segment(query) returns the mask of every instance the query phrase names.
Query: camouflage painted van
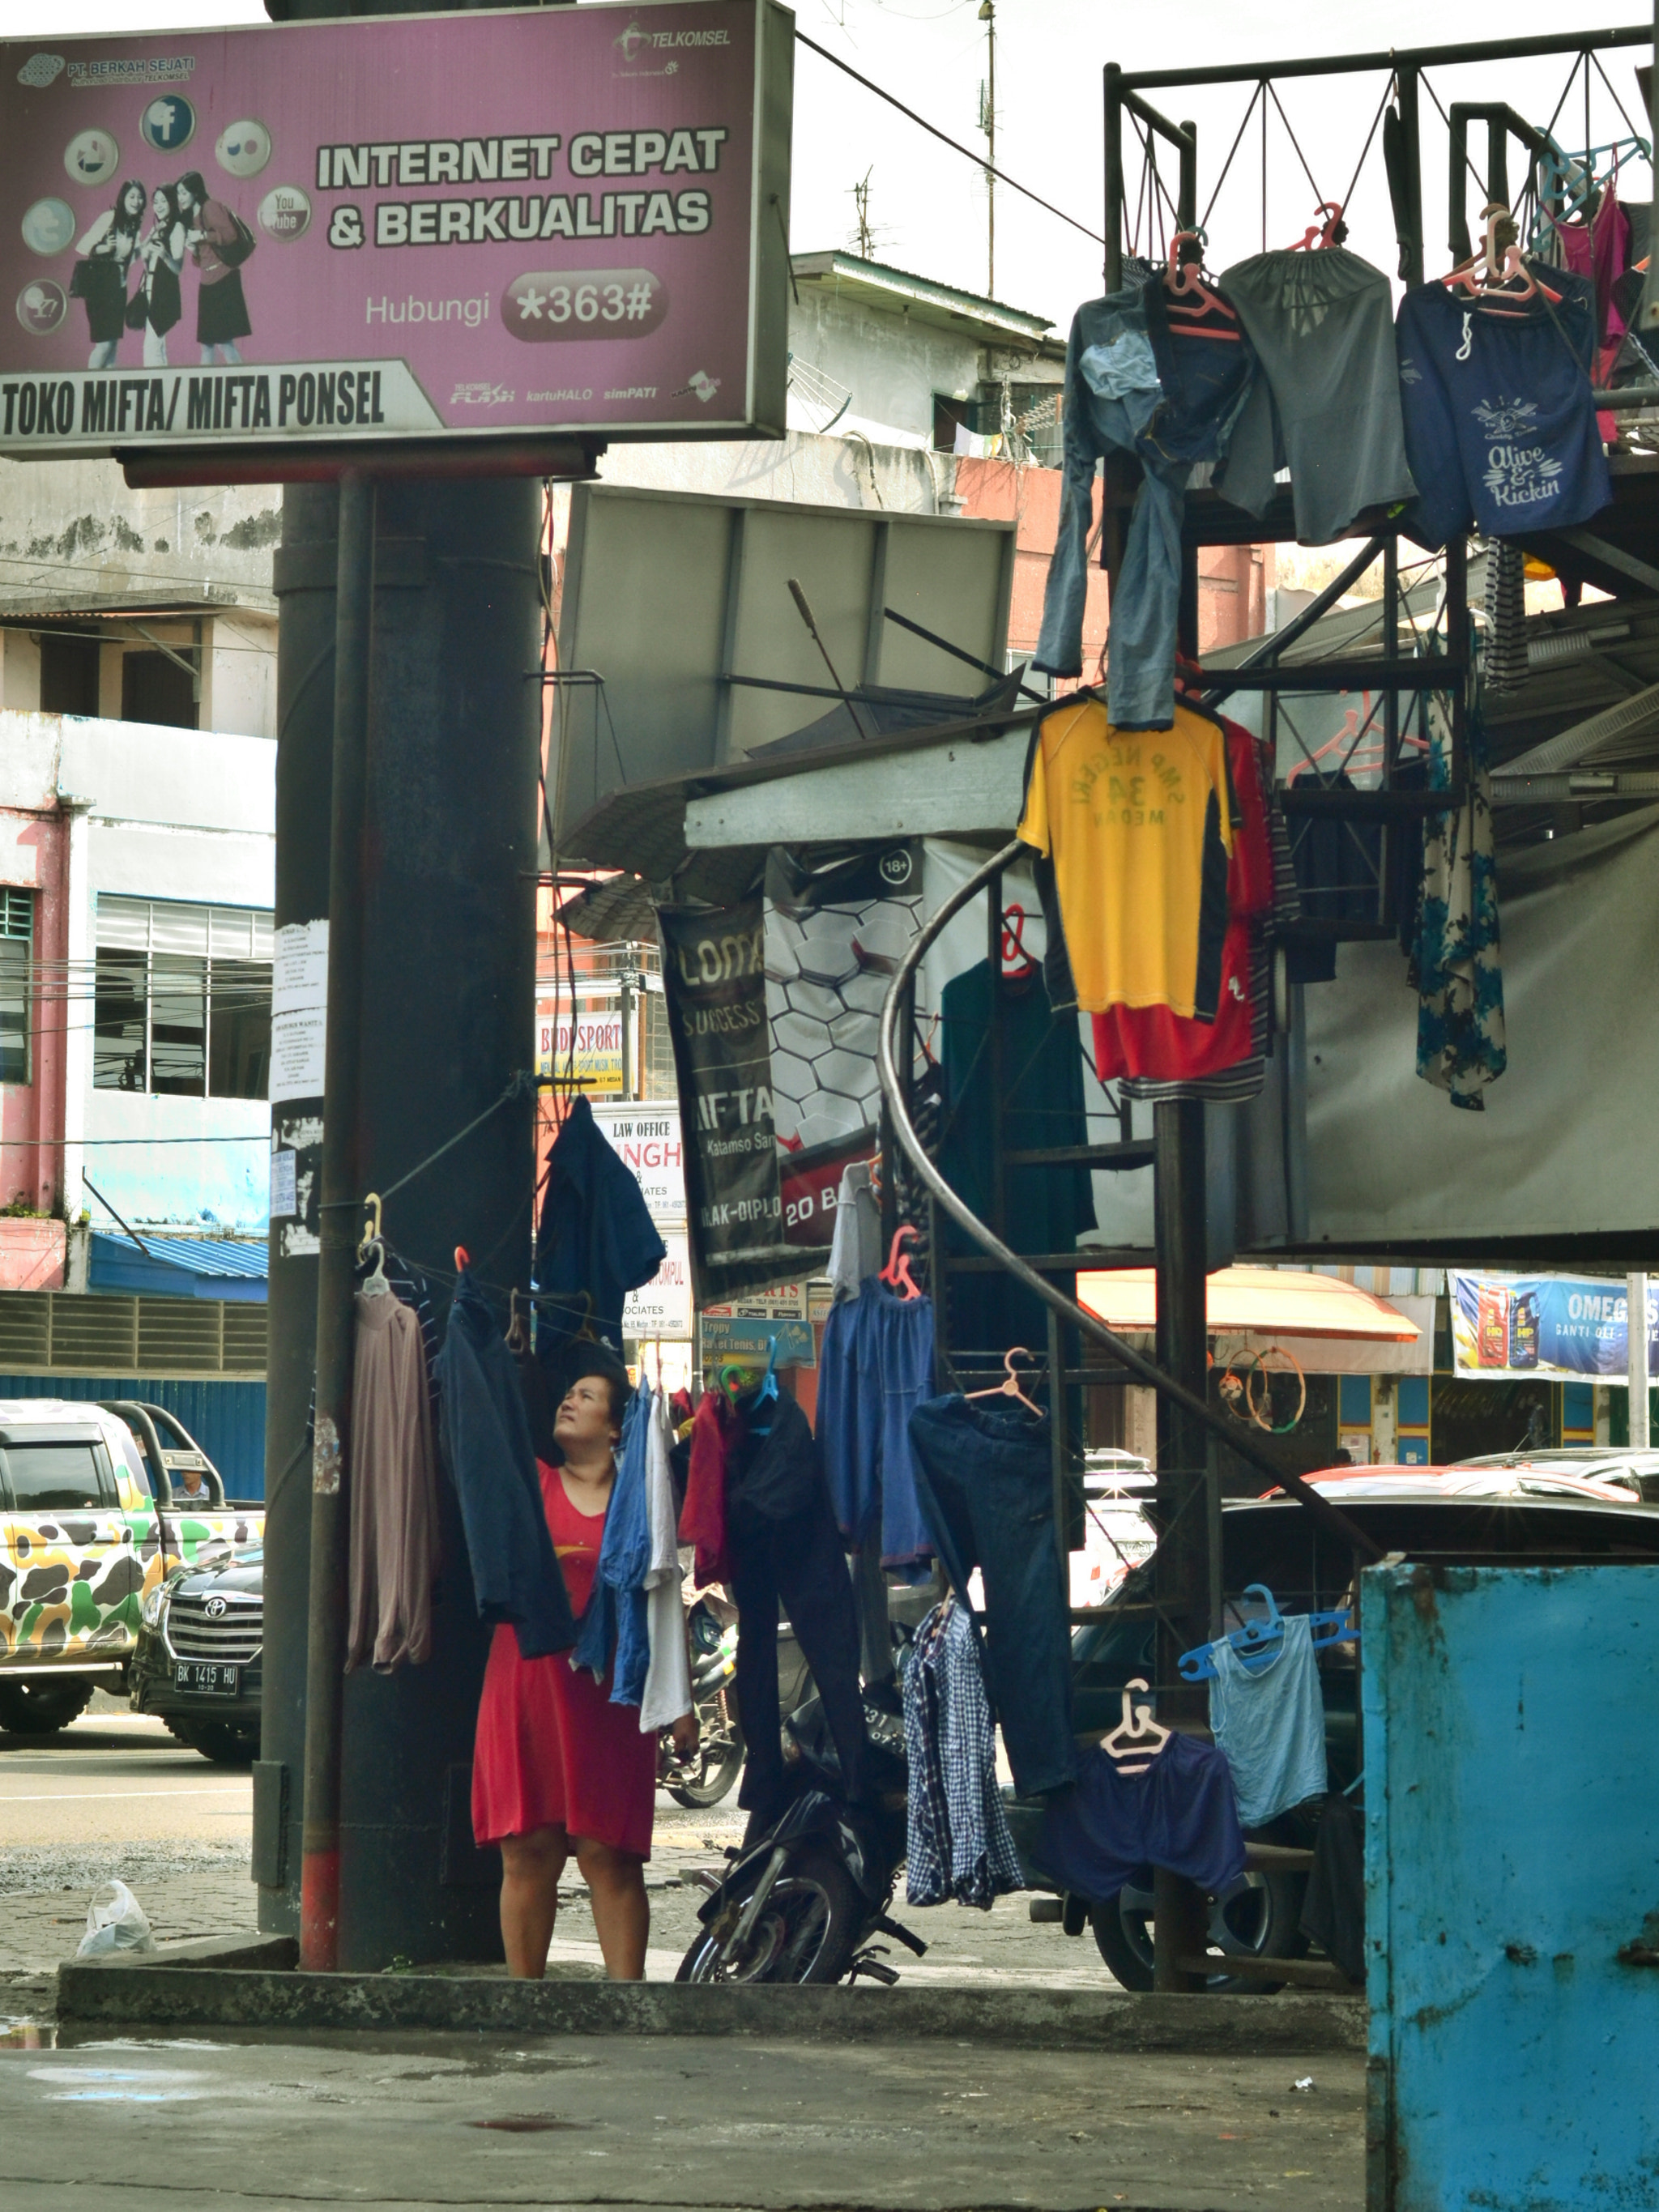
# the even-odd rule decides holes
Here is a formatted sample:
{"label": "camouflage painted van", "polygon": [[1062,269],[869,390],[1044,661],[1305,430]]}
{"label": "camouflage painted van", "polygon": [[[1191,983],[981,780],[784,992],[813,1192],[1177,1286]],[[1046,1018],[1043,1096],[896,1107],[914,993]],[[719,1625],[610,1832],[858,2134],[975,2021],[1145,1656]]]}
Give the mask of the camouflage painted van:
{"label": "camouflage painted van", "polygon": [[[31,1734],[60,1728],[82,1711],[95,1686],[124,1693],[143,1597],[173,1568],[262,1540],[263,1513],[224,1506],[222,1484],[204,1454],[161,1449],[151,1409],[135,1407],[128,1416],[87,1401],[0,1399],[0,1728]],[[179,1463],[204,1470],[203,1509],[179,1508]],[[165,1512],[155,1504],[158,1493],[170,1499]]]}

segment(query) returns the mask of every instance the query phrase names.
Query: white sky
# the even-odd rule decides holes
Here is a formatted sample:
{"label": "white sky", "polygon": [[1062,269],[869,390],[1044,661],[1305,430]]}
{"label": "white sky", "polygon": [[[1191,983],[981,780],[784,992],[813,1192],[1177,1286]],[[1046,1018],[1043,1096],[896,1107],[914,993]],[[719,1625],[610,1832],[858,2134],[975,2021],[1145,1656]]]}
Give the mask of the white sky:
{"label": "white sky", "polygon": [[[1458,0],[1349,0],[1338,16],[1299,0],[1153,0],[1135,9],[1096,0],[1000,0],[998,10],[998,166],[1097,231],[1102,223],[1101,66],[1111,58],[1131,69],[1218,64],[1559,32],[1582,15],[1598,25],[1653,20],[1623,0],[1510,0],[1500,12]],[[849,245],[855,228],[851,186],[869,170],[878,258],[978,292],[987,283],[983,174],[806,50],[797,49],[792,241],[797,251]],[[987,38],[974,0],[796,0],[798,27],[962,142],[975,146]],[[997,295],[1054,320],[1062,333],[1078,301],[1099,292],[1100,247],[1001,186],[997,189]],[[266,20],[258,0],[0,0],[0,32],[9,38],[189,27]],[[1381,76],[1287,82],[1279,94],[1323,197],[1345,193],[1384,88]],[[1568,62],[1564,58],[1439,72],[1433,80],[1441,100],[1507,99],[1531,120],[1547,124],[1565,84]],[[1216,269],[1262,245],[1261,153],[1257,111],[1211,225]],[[1148,97],[1174,119],[1200,123],[1200,211],[1209,197],[1249,96],[1248,86]],[[1300,237],[1316,199],[1275,114],[1268,138],[1267,243],[1285,246]],[[1352,204],[1352,246],[1393,274],[1396,257],[1377,141],[1374,142]],[[1425,216],[1430,272],[1448,266],[1445,137],[1425,96]],[[1641,128],[1633,71],[1651,50],[1638,46],[1601,58],[1614,91]],[[1625,133],[1608,90],[1594,76],[1590,134],[1596,143]],[[1584,137],[1582,82],[1563,114],[1557,136],[1575,149]],[[1650,197],[1647,165],[1637,165],[1626,197]],[[1139,170],[1132,143],[1124,157],[1132,196]],[[1470,149],[1484,160],[1484,129]]]}

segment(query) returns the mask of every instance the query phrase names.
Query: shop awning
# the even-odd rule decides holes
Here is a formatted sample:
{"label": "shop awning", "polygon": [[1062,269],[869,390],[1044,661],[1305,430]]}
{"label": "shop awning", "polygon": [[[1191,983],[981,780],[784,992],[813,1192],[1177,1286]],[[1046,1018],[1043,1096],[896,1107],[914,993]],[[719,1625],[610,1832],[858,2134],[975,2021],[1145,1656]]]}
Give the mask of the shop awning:
{"label": "shop awning", "polygon": [[[1383,1300],[1340,1279],[1318,1274],[1265,1267],[1233,1267],[1215,1273],[1207,1279],[1206,1319],[1210,1333],[1279,1334],[1392,1342],[1413,1342],[1421,1332],[1409,1318]],[[1116,1330],[1149,1330],[1156,1326],[1155,1271],[1148,1268],[1085,1273],[1078,1279],[1078,1302]]]}
{"label": "shop awning", "polygon": [[[1220,1357],[1274,1346],[1291,1352],[1303,1369],[1315,1372],[1427,1371],[1431,1353],[1431,1329],[1389,1302],[1334,1277],[1269,1267],[1234,1267],[1217,1272],[1207,1279],[1206,1326]],[[1140,1347],[1150,1352],[1156,1323],[1155,1273],[1149,1268],[1079,1273],[1077,1293],[1079,1304]],[[1407,1303],[1429,1322],[1433,1301],[1413,1299]]]}

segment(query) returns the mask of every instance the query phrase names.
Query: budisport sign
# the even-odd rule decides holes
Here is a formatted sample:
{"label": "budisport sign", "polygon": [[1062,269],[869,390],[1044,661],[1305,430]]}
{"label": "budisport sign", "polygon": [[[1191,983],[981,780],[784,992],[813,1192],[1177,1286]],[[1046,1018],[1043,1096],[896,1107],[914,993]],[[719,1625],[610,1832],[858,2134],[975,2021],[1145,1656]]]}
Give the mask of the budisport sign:
{"label": "budisport sign", "polygon": [[297,23],[146,37],[0,40],[0,452],[16,457],[156,447],[283,445],[537,434],[674,439],[782,430],[787,367],[788,171],[793,16],[771,0],[661,0],[641,7],[593,6]]}

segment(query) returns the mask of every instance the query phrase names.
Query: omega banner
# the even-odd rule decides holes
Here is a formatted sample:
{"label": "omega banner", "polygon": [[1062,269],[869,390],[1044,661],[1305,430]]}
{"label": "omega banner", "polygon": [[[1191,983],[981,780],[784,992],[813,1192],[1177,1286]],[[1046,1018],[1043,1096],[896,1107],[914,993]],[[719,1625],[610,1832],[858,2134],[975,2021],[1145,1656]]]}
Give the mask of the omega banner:
{"label": "omega banner", "polygon": [[[1626,1385],[1628,1370],[1628,1305],[1626,1284],[1619,1280],[1553,1276],[1525,1277],[1452,1271],[1449,1277],[1451,1322],[1456,1372],[1496,1379],[1538,1376],[1569,1379],[1595,1377],[1613,1385]],[[1650,1287],[1648,1317],[1650,1374],[1659,1376],[1659,1301]]]}
{"label": "omega banner", "polygon": [[0,284],[11,307],[0,324],[0,452],[19,456],[167,446],[278,445],[509,433],[679,439],[783,429],[793,15],[771,0],[657,0],[657,3],[322,21],[141,36],[0,41]]}

